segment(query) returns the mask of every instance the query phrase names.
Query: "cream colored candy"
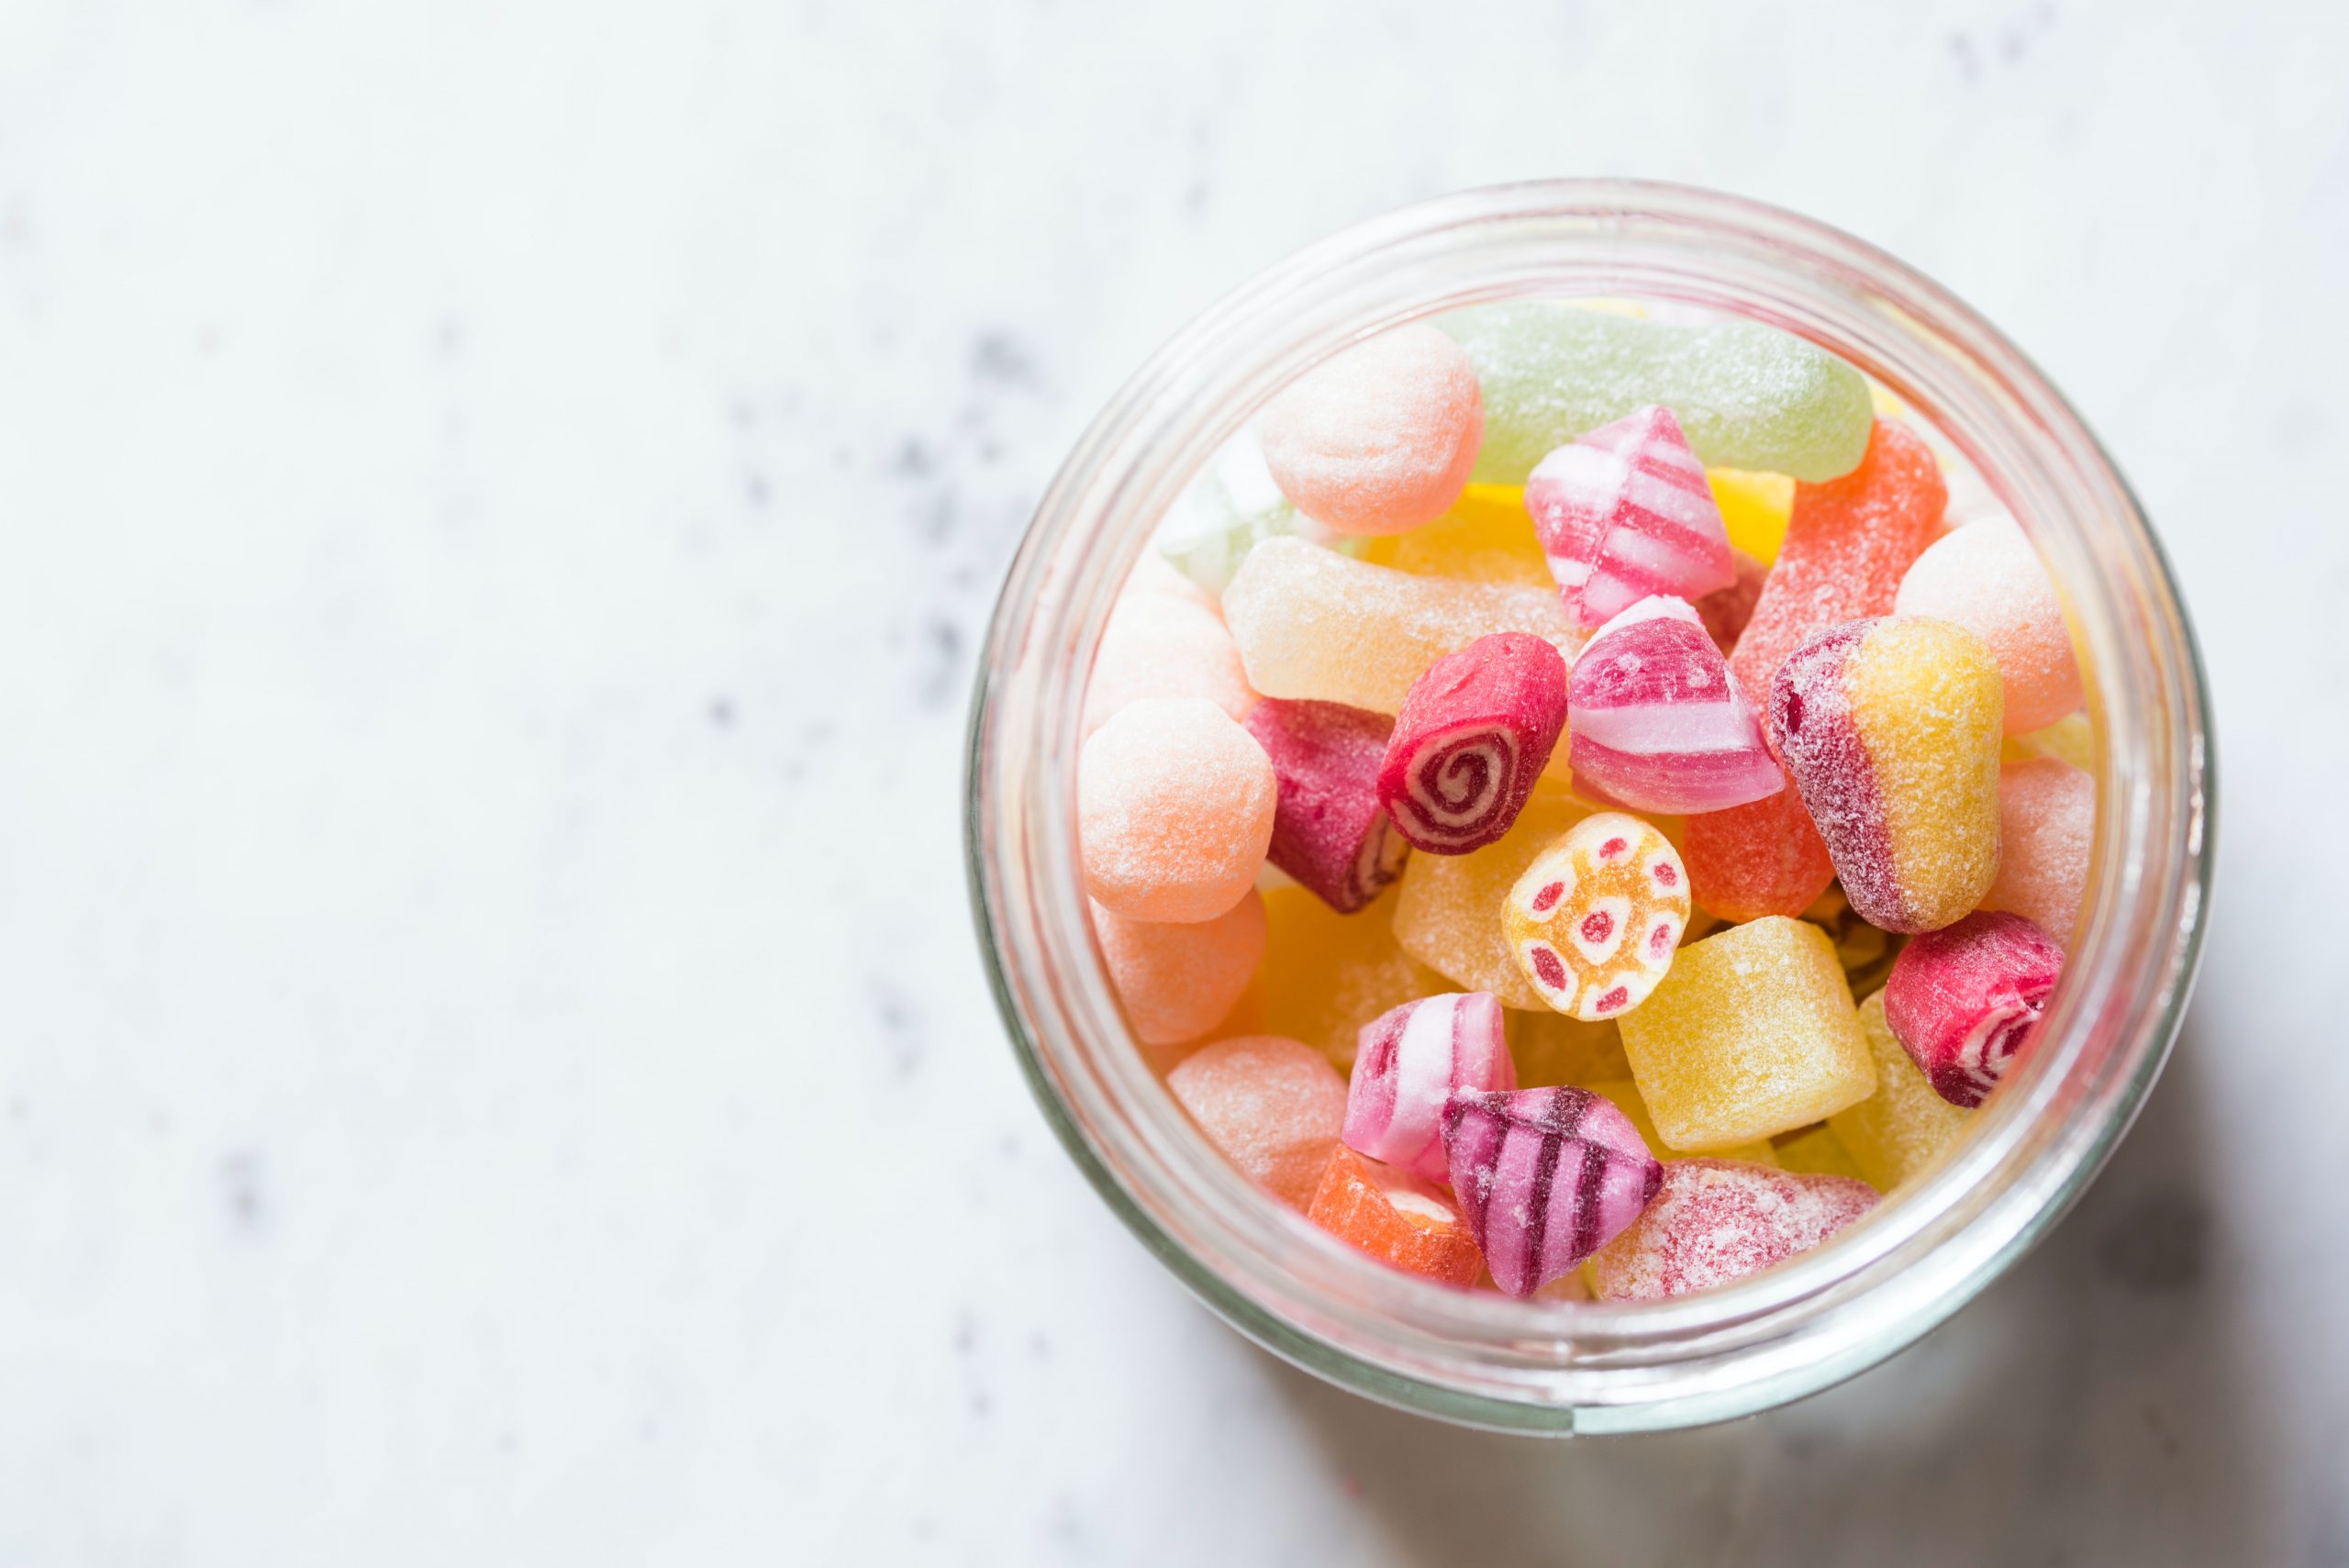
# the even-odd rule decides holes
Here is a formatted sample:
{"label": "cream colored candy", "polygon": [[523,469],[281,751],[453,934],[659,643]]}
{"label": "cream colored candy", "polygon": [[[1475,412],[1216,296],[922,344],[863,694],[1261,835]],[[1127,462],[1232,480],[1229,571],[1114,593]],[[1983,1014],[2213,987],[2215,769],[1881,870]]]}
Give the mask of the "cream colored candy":
{"label": "cream colored candy", "polygon": [[1551,1008],[1587,1021],[1619,1017],[1642,1002],[1668,971],[1691,912],[1687,876],[1679,857],[1662,833],[1639,818],[1621,812],[1602,812],[1585,818],[1540,853],[1512,886],[1502,906],[1502,918],[1509,949],[1521,972]]}
{"label": "cream colored candy", "polygon": [[1085,742],[1078,759],[1079,840],[1088,893],[1106,908],[1126,919],[1182,922],[1209,921],[1231,909],[1252,889],[1270,842],[1278,790],[1272,764],[1252,737],[1211,702],[1193,698],[1145,698],[1124,706]]}
{"label": "cream colored candy", "polygon": [[1243,719],[1258,699],[1248,684],[1236,645],[1215,607],[1190,582],[1156,556],[1146,554],[1112,611],[1102,636],[1085,693],[1084,729],[1088,736],[1128,704],[1143,698],[1193,696],[1208,699],[1235,720]]}
{"label": "cream colored candy", "polygon": [[1896,613],[1931,617],[1960,625],[1982,639],[1997,662],[2003,687],[2005,732],[2015,734],[2041,728],[2079,707],[2084,697],[2081,673],[2054,588],[2037,555],[2013,518],[1998,515],[1973,522],[1939,539],[1920,556],[1902,579],[1895,601]]}

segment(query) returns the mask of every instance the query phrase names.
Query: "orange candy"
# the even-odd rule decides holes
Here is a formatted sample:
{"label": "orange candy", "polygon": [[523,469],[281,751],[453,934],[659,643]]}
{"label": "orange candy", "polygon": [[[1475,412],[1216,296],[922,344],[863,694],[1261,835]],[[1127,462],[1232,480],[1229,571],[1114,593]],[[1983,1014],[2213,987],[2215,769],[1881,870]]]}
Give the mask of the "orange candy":
{"label": "orange candy", "polygon": [[1453,1206],[1437,1188],[1401,1171],[1370,1161],[1341,1144],[1330,1160],[1308,1211],[1308,1218],[1329,1232],[1398,1269],[1463,1287],[1475,1283],[1483,1264],[1477,1247]]}

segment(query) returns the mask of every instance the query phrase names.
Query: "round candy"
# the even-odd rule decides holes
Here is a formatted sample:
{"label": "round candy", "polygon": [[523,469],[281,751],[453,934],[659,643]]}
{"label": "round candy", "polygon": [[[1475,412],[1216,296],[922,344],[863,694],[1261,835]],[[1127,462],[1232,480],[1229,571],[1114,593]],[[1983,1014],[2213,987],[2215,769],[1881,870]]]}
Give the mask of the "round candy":
{"label": "round candy", "polygon": [[2094,776],[2053,756],[2003,763],[1999,782],[2001,857],[1997,876],[1980,907],[2010,912],[2027,918],[2061,945],[2071,940],[2084,900],[2093,845],[2097,790]]}
{"label": "round candy", "polygon": [[1948,620],[1975,633],[1989,649],[2003,682],[2005,733],[2022,733],[2055,722],[2083,704],[2083,680],[2056,595],[2042,562],[2012,518],[2001,515],[1968,524],[1943,537],[1921,553],[1902,579],[1895,603],[1896,612]]}
{"label": "round candy", "polygon": [[1310,1203],[1338,1141],[1346,1106],[1346,1083],[1319,1051],[1277,1035],[1239,1037],[1207,1045],[1176,1066],[1166,1077],[1167,1087],[1209,1140],[1242,1173],[1296,1208],[1305,1209]]}
{"label": "round candy", "polygon": [[1266,951],[1268,928],[1264,901],[1252,887],[1235,906],[1215,919],[1188,925],[1127,920],[1094,903],[1093,925],[1111,979],[1136,1039],[1146,1045],[1167,1045],[1196,1039],[1214,1029],[1237,1004]]}
{"label": "round candy", "polygon": [[1503,919],[1509,950],[1541,997],[1554,1010],[1586,1020],[1617,1018],[1644,1000],[1668,971],[1691,912],[1687,880],[1678,854],[1659,830],[1636,817],[1609,811],[1586,817],[1538,856],[1514,884],[1504,903]]}
{"label": "round candy", "polygon": [[1262,748],[1242,728],[1209,700],[1192,698],[1147,698],[1125,706],[1085,742],[1078,763],[1079,839],[1087,890],[1101,906],[1126,919],[1167,922],[1210,921],[1238,905],[1251,890],[1270,842],[1277,802],[1275,773]]}
{"label": "round candy", "polygon": [[[1149,573],[1139,569],[1114,607],[1104,630],[1085,692],[1084,728],[1088,736],[1128,704],[1147,697],[1197,696],[1210,701],[1234,719],[1244,719],[1258,699],[1248,684],[1238,650],[1217,610],[1170,566],[1160,561]],[[1187,594],[1163,583],[1169,578]]]}
{"label": "round candy", "polygon": [[1432,326],[1413,325],[1385,333],[1347,350],[1305,374],[1267,404],[1257,425],[1265,461],[1281,490],[1306,516],[1343,535],[1397,534],[1437,518],[1459,498],[1475,463],[1484,428],[1478,379],[1464,350]]}

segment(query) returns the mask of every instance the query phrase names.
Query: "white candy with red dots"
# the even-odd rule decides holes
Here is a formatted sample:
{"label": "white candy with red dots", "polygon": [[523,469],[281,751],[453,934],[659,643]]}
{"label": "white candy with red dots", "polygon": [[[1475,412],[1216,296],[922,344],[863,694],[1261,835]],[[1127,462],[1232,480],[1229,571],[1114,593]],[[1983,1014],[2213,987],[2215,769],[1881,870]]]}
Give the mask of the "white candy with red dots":
{"label": "white candy with red dots", "polygon": [[1533,861],[1505,898],[1503,916],[1509,949],[1532,985],[1553,1009],[1586,1021],[1616,1018],[1645,999],[1667,972],[1692,912],[1686,873],[1673,845],[1653,826],[1627,814],[1606,811],[1582,819]]}

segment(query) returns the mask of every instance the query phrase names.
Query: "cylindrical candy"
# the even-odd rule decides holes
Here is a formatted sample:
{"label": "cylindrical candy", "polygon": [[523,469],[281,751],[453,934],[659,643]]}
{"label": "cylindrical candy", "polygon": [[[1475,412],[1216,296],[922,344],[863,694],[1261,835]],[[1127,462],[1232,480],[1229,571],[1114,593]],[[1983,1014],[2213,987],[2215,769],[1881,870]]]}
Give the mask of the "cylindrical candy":
{"label": "cylindrical candy", "polygon": [[1501,910],[1508,940],[1526,977],[1553,1009],[1588,1021],[1616,1018],[1645,999],[1668,970],[1691,911],[1684,867],[1673,847],[1654,827],[1626,814],[1607,811],[1582,819],[1536,859],[1513,886]]}
{"label": "cylindrical candy", "polygon": [[1925,550],[1902,578],[1894,606],[1898,614],[1928,616],[1965,627],[1983,640],[1998,663],[2004,688],[2006,733],[2022,733],[2054,723],[2081,706],[2084,684],[2055,590],[2040,559],[2013,518],[2002,515],[1970,523],[1946,535]]}
{"label": "cylindrical candy", "polygon": [[1444,1111],[1443,1136],[1454,1193],[1497,1287],[1506,1294],[1524,1298],[1573,1268],[1635,1219],[1656,1191],[1664,1169],[1648,1151],[1637,1129],[1619,1108],[1588,1090],[1552,1086],[1507,1094],[1464,1091],[1454,1095]]}
{"label": "cylindrical candy", "polygon": [[1649,597],[1604,624],[1578,656],[1569,677],[1570,756],[1576,792],[1599,802],[1674,815],[1712,812],[1768,797],[1785,787],[1786,777],[1768,751],[1757,718],[1731,678],[1723,656],[1692,608],[1680,598]]}
{"label": "cylindrical candy", "polygon": [[1378,795],[1401,835],[1419,850],[1436,854],[1463,855],[1500,839],[1516,820],[1564,727],[1567,710],[1566,668],[1556,649],[1537,636],[1503,633],[1479,639],[1459,652],[1438,661],[1414,684],[1396,721],[1378,775]]}
{"label": "cylindrical candy", "polygon": [[1484,1264],[1475,1242],[1453,1204],[1436,1187],[1405,1172],[1376,1163],[1342,1146],[1333,1153],[1308,1210],[1309,1221],[1395,1268],[1464,1288],[1475,1282]]}
{"label": "cylindrical candy", "polygon": [[1321,1053],[1300,1042],[1275,1036],[1248,1036],[1214,1042],[1191,1054],[1166,1075],[1167,1087],[1211,1143],[1243,1174],[1300,1211],[1310,1202],[1341,1132],[1345,1111],[1346,1084]]}
{"label": "cylindrical candy", "polygon": [[1263,899],[1252,889],[1230,911],[1211,920],[1188,924],[1132,921],[1115,915],[1097,903],[1092,905],[1093,924],[1115,989],[1137,1040],[1146,1045],[1168,1045],[1199,1038],[1214,1029],[1236,1005],[1265,954],[1268,926]]}
{"label": "cylindrical candy", "polygon": [[1815,1246],[1872,1209],[1879,1195],[1865,1183],[1847,1176],[1798,1174],[1721,1159],[1698,1158],[1667,1162],[1653,1200],[1632,1224],[1597,1254],[1589,1270],[1595,1298],[1603,1301],[1658,1300],[1720,1286],[1760,1272]]}
{"label": "cylindrical candy", "polygon": [[1088,892],[1101,906],[1128,919],[1184,922],[1208,921],[1227,912],[1251,891],[1272,836],[1278,790],[1272,764],[1249,733],[1211,703],[1200,698],[1149,698],[1127,705],[1085,742],[1078,762],[1079,841]]}
{"label": "cylindrical candy", "polygon": [[1431,326],[1410,325],[1369,339],[1308,372],[1265,406],[1257,426],[1266,462],[1283,492],[1303,513],[1342,535],[1378,535],[1400,532],[1435,519],[1458,498],[1475,462],[1483,429],[1482,404],[1475,372],[1456,342]]}
{"label": "cylindrical candy", "polygon": [[1584,631],[1598,627],[1642,599],[1660,594],[1692,600],[1734,585],[1736,573],[1722,517],[1700,465],[1669,409],[1652,406],[1576,439],[1546,456],[1526,481],[1525,503],[1570,618]]}
{"label": "cylindrical candy", "polygon": [[1980,911],[1949,927],[1917,937],[1906,946],[1891,968],[1883,994],[1886,1024],[1943,1098],[1959,1106],[1978,1106],[2031,1043],[2065,963],[2062,950],[2040,929],[2017,915]]}
{"label": "cylindrical candy", "polygon": [[1396,830],[1378,796],[1378,776],[1395,721],[1386,716],[1332,703],[1264,700],[1247,717],[1246,728],[1266,752],[1277,778],[1278,800],[1268,859],[1341,914],[1360,910],[1399,876],[1410,846]]}
{"label": "cylindrical candy", "polygon": [[1938,930],[1975,910],[1993,882],[1998,862],[1998,760],[2002,709],[1999,673],[1987,649],[1973,634],[1944,621],[1898,616],[1844,624],[1816,634],[1781,665],[1770,692],[1771,737],[1828,849],[1847,899],[1865,919],[1888,931]]}
{"label": "cylindrical candy", "polygon": [[1398,1006],[1363,1028],[1349,1089],[1342,1140],[1352,1149],[1433,1181],[1449,1180],[1449,1165],[1442,1140],[1442,1118],[1450,1095],[1460,1089],[1508,1091],[1516,1087],[1515,1067],[1505,1038],[1503,1009],[1490,995],[1471,993],[1431,995]]}

